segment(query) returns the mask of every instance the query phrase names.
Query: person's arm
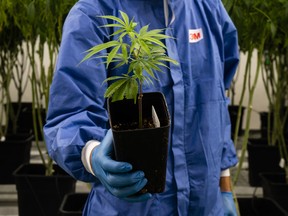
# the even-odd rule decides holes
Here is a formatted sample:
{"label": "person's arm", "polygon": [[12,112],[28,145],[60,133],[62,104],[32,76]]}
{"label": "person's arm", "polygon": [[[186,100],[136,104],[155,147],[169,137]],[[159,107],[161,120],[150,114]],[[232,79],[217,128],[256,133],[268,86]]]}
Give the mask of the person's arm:
{"label": "person's arm", "polygon": [[220,188],[221,192],[230,192],[232,191],[231,184],[230,171],[231,170],[227,169],[221,172],[220,181]]}
{"label": "person's arm", "polygon": [[[227,108],[226,112],[225,119],[226,126],[224,132],[224,144],[222,154],[221,172],[220,183],[220,187],[223,203],[224,215],[231,216],[237,216],[236,206],[235,205],[232,192],[230,176],[230,172],[225,174],[229,168],[236,165],[238,161],[234,144],[231,138],[231,125],[230,118],[228,110],[228,105],[229,101],[227,98]],[[229,88],[237,68],[239,60],[239,55],[238,42],[237,31],[234,25],[226,11],[221,1],[220,2],[219,12],[222,19],[222,30],[224,46],[224,76],[223,78],[225,89]]]}
{"label": "person's arm", "polygon": [[[238,64],[239,60],[239,55],[238,38],[237,31],[232,21],[226,11],[221,1],[219,3],[219,17],[221,17],[222,29],[223,40],[224,48],[224,57],[223,55],[224,67],[223,79],[225,90],[229,88],[234,75],[237,69]],[[227,98],[226,102],[227,108],[225,112],[225,129],[223,133],[224,144],[222,154],[221,171],[225,170],[237,164],[238,160],[235,147],[233,142],[231,138],[231,125],[229,113],[228,109],[229,99]]]}
{"label": "person's arm", "polygon": [[95,45],[107,40],[109,34],[105,28],[99,28],[104,24],[104,19],[98,18],[96,14],[103,15],[94,10],[98,7],[83,5],[79,1],[71,10],[65,21],[61,43],[52,84],[50,90],[50,96],[47,119],[47,123],[44,127],[44,134],[48,152],[54,161],[73,177],[80,180],[90,182],[97,181],[97,178],[86,170],[81,160],[81,152],[86,143],[91,140],[97,140],[102,141],[109,127],[107,111],[105,105],[104,93],[107,86],[103,82],[107,77],[107,73],[104,64],[99,64],[100,59],[92,59],[79,65],[85,55],[85,51]]}

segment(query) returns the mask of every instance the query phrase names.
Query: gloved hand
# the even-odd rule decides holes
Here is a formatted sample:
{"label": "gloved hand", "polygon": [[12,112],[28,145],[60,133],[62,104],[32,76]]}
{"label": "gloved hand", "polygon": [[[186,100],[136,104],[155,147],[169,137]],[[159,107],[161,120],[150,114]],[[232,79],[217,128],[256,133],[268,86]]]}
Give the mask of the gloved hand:
{"label": "gloved hand", "polygon": [[224,206],[224,216],[237,216],[237,213],[235,204],[233,199],[233,195],[232,192],[221,192]]}
{"label": "gloved hand", "polygon": [[142,171],[138,171],[132,172],[132,165],[128,163],[124,162],[120,162],[116,161],[111,158],[113,150],[113,138],[111,129],[110,129],[100,144],[93,149],[91,159],[91,164],[93,171],[95,175],[101,182],[108,191],[115,196],[126,200],[132,202],[137,202],[144,201],[149,199],[153,196],[149,193],[138,195],[133,195],[142,189],[146,185],[147,181]]}

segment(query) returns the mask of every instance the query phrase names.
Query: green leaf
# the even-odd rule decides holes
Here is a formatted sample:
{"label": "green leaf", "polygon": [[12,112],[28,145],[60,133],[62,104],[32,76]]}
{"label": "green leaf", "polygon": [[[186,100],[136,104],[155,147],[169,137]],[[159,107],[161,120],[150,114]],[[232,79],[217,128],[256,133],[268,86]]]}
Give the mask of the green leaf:
{"label": "green leaf", "polygon": [[114,47],[108,55],[107,58],[107,65],[106,67],[107,69],[112,60],[114,60],[115,57],[117,53],[121,46],[121,44],[119,45]]}
{"label": "green leaf", "polygon": [[125,95],[126,98],[129,99],[134,99],[134,103],[136,103],[138,90],[138,83],[136,79],[135,78],[131,78],[127,84],[127,89]]}
{"label": "green leaf", "polygon": [[121,79],[124,77],[122,76],[111,76],[113,77],[109,77],[102,82],[104,83],[109,81],[118,80],[116,79]]}
{"label": "green leaf", "polygon": [[[107,28],[112,27],[116,27],[123,28],[123,25],[114,23],[112,24],[107,24],[99,27],[103,27]],[[124,28],[124,30],[125,30],[125,29]]]}
{"label": "green leaf", "polygon": [[156,65],[159,65],[159,63],[162,63],[154,60],[148,60],[150,61],[146,61],[147,67],[150,67],[155,70],[161,72],[162,70]]}
{"label": "green leaf", "polygon": [[150,37],[147,37],[143,38],[143,39],[154,43],[164,48],[166,48],[166,47],[160,40]]}
{"label": "green leaf", "polygon": [[104,97],[108,98],[112,96],[126,81],[126,79],[122,78],[120,78],[120,79],[111,84],[107,89],[104,95]]}
{"label": "green leaf", "polygon": [[122,54],[122,58],[126,64],[127,62],[128,64],[128,57],[127,46],[129,45],[125,44],[122,44],[121,47]]}
{"label": "green leaf", "polygon": [[163,57],[157,57],[157,61],[163,61],[170,62],[176,65],[179,65],[179,63],[175,60],[171,58],[166,56],[161,56]]}
{"label": "green leaf", "polygon": [[150,68],[148,62],[142,61],[141,64],[144,69],[153,79],[157,80],[157,78],[155,76],[153,71],[151,67]]}
{"label": "green leaf", "polygon": [[100,16],[101,18],[113,20],[119,23],[124,27],[125,25],[125,23],[123,22],[124,21],[119,18],[114,16],[104,15],[105,16]]}
{"label": "green leaf", "polygon": [[130,22],[129,24],[129,17],[128,16],[125,12],[121,11],[120,12],[122,18],[123,18],[125,25],[125,26],[129,26]]}
{"label": "green leaf", "polygon": [[148,30],[149,25],[146,25],[140,29],[139,34],[140,36],[146,34]]}
{"label": "green leaf", "polygon": [[121,37],[121,40],[123,36],[124,37],[127,33],[126,34],[125,29],[122,28],[118,30],[111,34],[110,36],[118,35],[123,32],[125,32],[118,38],[120,39]]}
{"label": "green leaf", "polygon": [[138,41],[140,45],[140,51],[144,50],[143,51],[149,56],[151,55],[150,49],[149,48],[145,42],[146,41],[144,41],[140,39]]}
{"label": "green leaf", "polygon": [[112,102],[120,100],[123,100],[125,96],[125,94],[127,87],[127,82],[128,84],[127,80],[124,81],[126,82],[122,84],[118,89],[112,96]]}
{"label": "green leaf", "polygon": [[119,42],[117,41],[109,41],[109,42],[97,45],[86,51],[87,52],[89,53],[84,57],[80,63],[81,63],[87,60],[101,51],[105,49],[107,49],[111,47],[119,45]]}

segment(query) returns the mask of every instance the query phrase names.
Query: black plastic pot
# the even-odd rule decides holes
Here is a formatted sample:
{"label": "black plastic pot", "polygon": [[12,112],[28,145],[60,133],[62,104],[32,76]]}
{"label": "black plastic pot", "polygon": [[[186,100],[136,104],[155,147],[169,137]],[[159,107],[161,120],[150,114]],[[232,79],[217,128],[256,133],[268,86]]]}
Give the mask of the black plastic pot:
{"label": "black plastic pot", "polygon": [[278,147],[274,146],[269,146],[268,143],[267,139],[258,139],[254,138],[256,139],[249,139],[249,142],[247,147],[248,153],[248,165],[249,163],[248,170],[249,184],[252,186],[256,187],[260,187],[261,185],[261,179],[259,174],[263,172],[274,172],[283,173],[284,169],[280,168],[279,164],[280,160],[280,156]]}
{"label": "black plastic pot", "polygon": [[24,164],[19,167],[14,173],[16,183],[16,187],[18,196],[18,208],[19,216],[48,216],[57,215],[62,201],[65,195],[69,193],[74,193],[75,191],[76,180],[71,177],[63,170],[59,166],[55,165],[53,166],[54,172],[53,176],[45,176],[45,167],[41,164]]}
{"label": "black plastic pot", "polygon": [[[268,132],[268,123],[269,113],[267,112],[260,112],[260,123],[261,135],[263,138],[267,138]],[[283,128],[284,137],[288,137],[288,121],[287,119]],[[274,113],[271,113],[270,120],[270,134],[272,134],[273,125],[274,117]],[[284,107],[283,111],[280,113],[280,117],[281,116],[284,118],[285,113],[288,108],[288,107]]]}
{"label": "black plastic pot", "polygon": [[144,171],[145,175],[148,180],[148,182],[143,191],[143,192],[147,191],[151,193],[160,193],[164,191],[165,187],[168,146],[170,123],[170,117],[165,99],[162,93],[158,92],[151,93],[144,93],[143,100],[143,119],[152,119],[152,106],[154,107],[160,122],[160,127],[154,128],[132,129],[127,129],[123,130],[119,129],[115,129],[115,125],[126,125],[138,123],[138,103],[134,104],[134,100],[123,100],[114,102],[108,101],[108,107],[110,118],[110,125],[113,131],[114,143],[114,147],[116,160],[128,162],[132,164],[134,170],[140,170]]}
{"label": "black plastic pot", "polygon": [[237,198],[239,206],[239,209],[241,216],[288,216],[288,213],[280,206],[274,200],[267,198],[258,198],[254,197],[252,198],[248,197],[250,198]]}
{"label": "black plastic pot", "polygon": [[5,141],[0,142],[0,150],[1,148],[0,155],[0,184],[14,184],[15,182],[13,174],[14,170],[24,163],[29,163],[30,159],[30,153],[32,144],[33,136],[32,134],[8,134]]}
{"label": "black plastic pot", "polygon": [[72,193],[65,195],[65,196],[61,204],[59,212],[59,216],[82,216],[82,212],[85,205],[86,201],[88,197],[88,193]]}
{"label": "black plastic pot", "polygon": [[260,174],[262,181],[263,195],[274,200],[283,208],[287,211],[288,211],[288,185],[285,180],[285,174],[283,173],[262,173]]}
{"label": "black plastic pot", "polygon": [[[17,126],[16,131],[18,133],[34,133],[33,116],[32,103],[28,102],[23,102],[19,104],[15,102],[10,103],[11,107],[14,111],[15,112],[19,109],[20,109],[20,113],[16,123]],[[40,112],[41,120],[44,126],[46,119],[46,113],[44,108],[40,110],[36,108],[36,113]],[[11,133],[13,130],[13,126],[12,128],[13,122],[10,115],[8,121],[8,131]],[[41,132],[42,128],[42,125],[37,125],[37,129],[39,134],[39,140],[43,140]],[[38,123],[39,120],[37,118],[36,122]],[[4,105],[7,106],[7,105],[8,104]]]}

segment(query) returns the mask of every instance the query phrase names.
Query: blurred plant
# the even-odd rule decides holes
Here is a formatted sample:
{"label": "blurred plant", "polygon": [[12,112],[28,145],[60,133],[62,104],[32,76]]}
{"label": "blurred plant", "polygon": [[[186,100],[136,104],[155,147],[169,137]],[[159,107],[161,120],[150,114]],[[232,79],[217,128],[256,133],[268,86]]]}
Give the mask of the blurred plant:
{"label": "blurred plant", "polygon": [[[29,77],[32,90],[32,94],[34,130],[35,142],[37,147],[43,164],[46,168],[46,175],[52,175],[53,171],[53,162],[46,152],[42,152],[40,145],[41,137],[43,137],[43,131],[42,129],[44,124],[42,116],[43,110],[46,112],[48,106],[50,85],[52,81],[54,67],[60,43],[62,28],[64,20],[70,9],[76,2],[76,0],[14,0],[9,3],[11,4],[6,4],[8,13],[13,16],[15,24],[20,30],[24,38],[26,47],[25,48],[28,56],[30,69],[29,72]],[[45,63],[48,58],[48,67]]]}

